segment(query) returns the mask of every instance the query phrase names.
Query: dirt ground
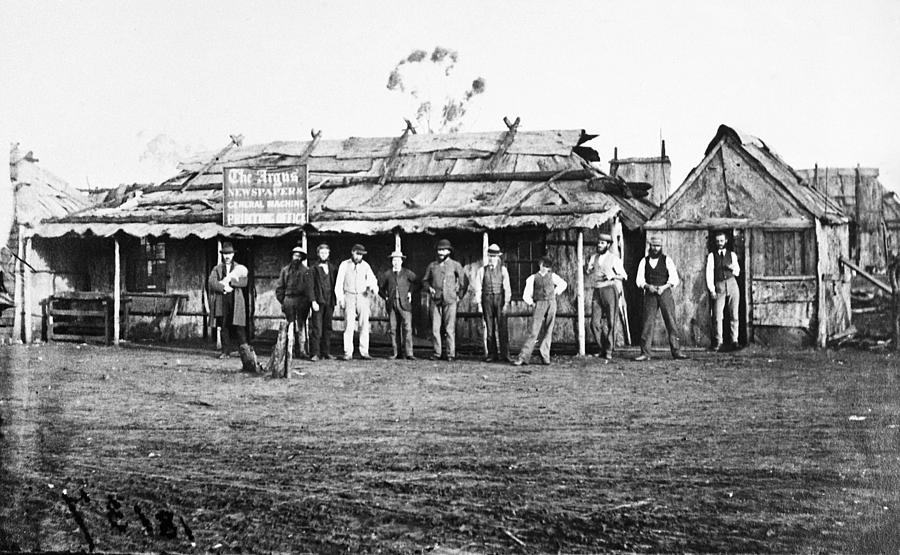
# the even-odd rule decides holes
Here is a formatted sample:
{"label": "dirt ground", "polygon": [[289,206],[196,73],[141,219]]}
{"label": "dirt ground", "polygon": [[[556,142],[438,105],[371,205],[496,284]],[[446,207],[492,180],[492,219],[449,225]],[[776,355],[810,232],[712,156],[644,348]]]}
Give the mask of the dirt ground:
{"label": "dirt ground", "polygon": [[515,367],[468,360],[453,362],[409,361],[296,362],[294,378],[280,381],[237,372],[238,360],[218,361],[211,352],[56,345],[0,346],[0,550],[88,550],[90,540],[96,551],[241,552],[527,553],[562,552],[896,552],[900,547],[900,359],[887,353],[746,350],[735,354],[691,353],[692,360],[674,362],[663,355],[647,363],[559,357],[552,366]]}

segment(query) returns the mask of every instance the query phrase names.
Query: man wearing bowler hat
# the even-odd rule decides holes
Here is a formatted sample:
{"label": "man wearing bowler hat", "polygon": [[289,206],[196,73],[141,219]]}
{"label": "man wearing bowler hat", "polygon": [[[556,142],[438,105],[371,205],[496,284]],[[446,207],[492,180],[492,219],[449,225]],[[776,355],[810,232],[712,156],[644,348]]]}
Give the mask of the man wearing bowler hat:
{"label": "man wearing bowler hat", "polygon": [[309,270],[312,292],[311,304],[312,308],[310,334],[310,362],[317,362],[320,358],[327,359],[333,358],[330,352],[333,312],[336,304],[335,283],[337,268],[330,260],[330,246],[326,243],[320,243],[316,249],[317,259]]}
{"label": "man wearing bowler hat", "polygon": [[248,305],[246,295],[246,289],[248,282],[248,268],[234,261],[235,251],[232,243],[224,241],[221,248],[222,263],[216,265],[210,273],[207,284],[210,293],[211,313],[222,332],[222,353],[219,358],[228,358],[235,341],[238,345],[238,350],[242,360],[244,371],[253,372],[259,370],[255,355],[248,343],[246,327],[248,320]]}
{"label": "man wearing bowler hat", "polygon": [[[431,301],[432,336],[434,352],[431,358],[451,361],[456,357],[455,346],[455,336],[456,314],[458,302],[465,294],[468,288],[468,277],[461,265],[450,257],[453,248],[449,240],[442,239],[436,244],[437,258],[428,265],[423,280],[423,286],[427,288]],[[442,338],[446,347],[446,355],[442,350]]]}
{"label": "man wearing bowler hat", "polygon": [[378,294],[378,287],[377,280],[370,266],[363,258],[367,252],[364,246],[356,243],[351,250],[351,257],[340,264],[335,281],[335,294],[338,305],[345,311],[345,328],[343,336],[344,360],[351,360],[353,353],[353,340],[358,321],[359,333],[359,345],[360,357],[364,359],[371,359],[369,352],[369,341],[370,325],[369,321],[371,298]]}
{"label": "man wearing bowler hat", "polygon": [[[591,321],[591,329],[599,348],[599,354],[604,364],[612,360],[612,354],[615,346],[616,326],[619,314],[619,298],[623,280],[627,278],[621,259],[611,250],[612,238],[609,233],[601,233],[598,238],[597,251],[591,258],[586,269],[589,284],[593,289]],[[603,323],[606,319],[606,329],[604,333]]]}
{"label": "man wearing bowler hat", "polygon": [[650,360],[653,335],[657,310],[661,313],[668,334],[670,349],[674,359],[686,359],[680,348],[680,339],[676,320],[674,300],[672,289],[680,283],[675,265],[671,258],[662,253],[662,239],[658,236],[650,238],[647,256],[640,261],[637,271],[636,284],[643,292],[643,309],[641,343],[641,354],[634,360],[639,361]]}
{"label": "man wearing bowler hat", "polygon": [[[308,270],[305,264],[307,254],[300,244],[292,248],[292,261],[281,269],[275,290],[276,297],[289,324],[294,323],[294,333],[297,338],[301,335],[310,311],[313,294],[312,289],[312,284]],[[298,341],[294,344],[298,345],[302,342]]]}
{"label": "man wearing bowler hat", "polygon": [[483,316],[487,344],[484,362],[492,362],[499,361],[510,362],[509,349],[509,338],[507,322],[506,308],[511,299],[512,293],[510,279],[507,267],[500,262],[502,253],[498,244],[492,244],[487,248],[488,263],[477,271],[476,278],[473,285],[475,302],[478,310]]}
{"label": "man wearing bowler hat", "polygon": [[397,335],[398,329],[402,330],[403,348],[406,359],[414,360],[413,347],[412,320],[412,293],[416,283],[417,277],[412,271],[402,266],[403,261],[406,257],[401,251],[397,250],[390,254],[392,268],[382,273],[378,281],[379,293],[384,299],[389,318],[388,326],[392,347],[391,360],[400,357],[401,351]]}

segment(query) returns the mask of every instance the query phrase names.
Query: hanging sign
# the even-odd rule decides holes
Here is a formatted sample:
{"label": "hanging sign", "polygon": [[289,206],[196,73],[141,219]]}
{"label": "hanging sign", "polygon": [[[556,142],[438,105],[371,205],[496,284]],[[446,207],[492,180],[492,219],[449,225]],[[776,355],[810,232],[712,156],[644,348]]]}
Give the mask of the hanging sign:
{"label": "hanging sign", "polygon": [[308,169],[306,165],[294,166],[264,167],[223,167],[223,197],[224,201],[223,222],[224,226],[281,225],[302,225],[308,222]]}

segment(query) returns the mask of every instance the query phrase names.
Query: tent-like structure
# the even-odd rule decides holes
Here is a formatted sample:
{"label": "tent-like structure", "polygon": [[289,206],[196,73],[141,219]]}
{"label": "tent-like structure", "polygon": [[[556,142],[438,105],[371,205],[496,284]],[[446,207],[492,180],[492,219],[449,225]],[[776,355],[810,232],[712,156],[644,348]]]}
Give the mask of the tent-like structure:
{"label": "tent-like structure", "polygon": [[841,207],[814,188],[804,185],[799,175],[762,140],[722,125],[710,143],[700,164],[693,169],[682,184],[645,225],[648,233],[662,235],[666,252],[676,260],[683,281],[676,293],[679,323],[686,343],[704,347],[710,344],[710,308],[705,281],[705,264],[712,240],[713,231],[724,230],[731,236],[743,270],[739,282],[742,291],[740,340],[766,344],[779,342],[825,345],[828,336],[841,332],[850,325],[850,276],[839,260],[849,256],[848,220]]}

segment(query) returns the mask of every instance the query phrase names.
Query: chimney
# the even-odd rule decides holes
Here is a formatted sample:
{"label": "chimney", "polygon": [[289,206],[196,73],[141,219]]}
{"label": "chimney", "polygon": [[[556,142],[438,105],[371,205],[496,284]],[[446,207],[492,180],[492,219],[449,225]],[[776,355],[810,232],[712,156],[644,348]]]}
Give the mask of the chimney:
{"label": "chimney", "polygon": [[609,174],[613,177],[620,177],[627,182],[645,182],[651,185],[649,200],[658,206],[668,198],[671,181],[671,163],[665,151],[665,141],[661,140],[660,157],[630,158],[618,158],[618,151],[616,147],[614,157],[610,162]]}

